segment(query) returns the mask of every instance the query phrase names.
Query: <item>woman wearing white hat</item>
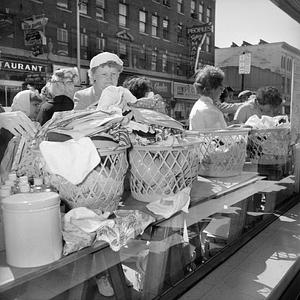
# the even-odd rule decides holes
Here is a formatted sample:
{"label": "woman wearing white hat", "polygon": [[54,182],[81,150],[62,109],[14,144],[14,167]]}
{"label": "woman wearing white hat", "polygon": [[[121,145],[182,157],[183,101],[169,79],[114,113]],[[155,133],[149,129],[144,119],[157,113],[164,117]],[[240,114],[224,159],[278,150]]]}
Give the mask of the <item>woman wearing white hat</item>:
{"label": "woman wearing white hat", "polygon": [[111,86],[117,86],[119,76],[123,69],[123,61],[115,54],[108,52],[103,52],[93,57],[90,62],[90,68],[88,73],[92,86],[90,87],[76,92],[74,96],[74,102],[78,104],[75,105],[75,110],[80,110],[85,109],[92,105],[97,104],[102,92],[106,87]]}

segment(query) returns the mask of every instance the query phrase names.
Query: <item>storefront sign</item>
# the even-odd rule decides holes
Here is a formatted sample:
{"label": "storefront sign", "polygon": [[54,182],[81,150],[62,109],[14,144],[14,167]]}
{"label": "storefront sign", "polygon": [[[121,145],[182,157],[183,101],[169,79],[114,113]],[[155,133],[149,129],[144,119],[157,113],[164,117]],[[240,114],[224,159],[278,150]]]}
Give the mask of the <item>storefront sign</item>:
{"label": "storefront sign", "polygon": [[195,65],[195,70],[198,69],[199,59],[199,53],[202,46],[207,35],[208,34],[213,32],[213,26],[211,22],[199,25],[188,28],[187,32],[190,39],[190,53],[191,63]]}
{"label": "storefront sign", "polygon": [[213,32],[213,27],[212,23],[205,23],[200,25],[194,26],[188,29],[188,35],[193,36],[201,35],[205,33],[212,32]]}
{"label": "storefront sign", "polygon": [[193,85],[192,84],[178,83],[174,82],[174,98],[183,99],[190,99],[194,100],[198,99],[198,95],[196,93]]}
{"label": "storefront sign", "polygon": [[45,65],[35,64],[19,61],[4,60],[0,60],[0,70],[12,71],[29,72],[46,72],[46,67]]}
{"label": "storefront sign", "polygon": [[34,16],[24,19],[21,25],[23,30],[37,29],[44,28],[46,25],[48,21],[48,18],[44,17],[44,15],[37,16],[33,15]]}
{"label": "storefront sign", "polygon": [[38,16],[34,16],[33,14],[33,16],[23,20],[22,24],[22,28],[24,31],[24,42],[25,46],[47,45],[46,44],[46,38],[44,33],[45,31],[45,27],[48,21],[48,18],[45,18],[44,15]]}
{"label": "storefront sign", "polygon": [[170,81],[156,80],[150,79],[151,81],[154,93],[160,94],[162,97],[166,97],[168,98],[172,97],[172,84]]}

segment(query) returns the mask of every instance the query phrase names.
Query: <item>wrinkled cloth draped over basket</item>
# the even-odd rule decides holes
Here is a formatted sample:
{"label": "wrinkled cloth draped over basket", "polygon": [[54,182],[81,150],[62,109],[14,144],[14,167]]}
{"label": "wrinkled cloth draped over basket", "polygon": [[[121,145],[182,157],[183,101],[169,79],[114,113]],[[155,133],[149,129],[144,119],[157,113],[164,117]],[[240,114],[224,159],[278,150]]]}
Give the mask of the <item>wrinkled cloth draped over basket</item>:
{"label": "wrinkled cloth draped over basket", "polygon": [[86,177],[100,162],[100,158],[97,151],[95,146],[89,137],[84,137],[77,140],[72,139],[65,142],[51,142],[45,141],[41,142],[40,146],[40,150],[51,173],[62,176],[73,184],[78,184],[82,182]]}

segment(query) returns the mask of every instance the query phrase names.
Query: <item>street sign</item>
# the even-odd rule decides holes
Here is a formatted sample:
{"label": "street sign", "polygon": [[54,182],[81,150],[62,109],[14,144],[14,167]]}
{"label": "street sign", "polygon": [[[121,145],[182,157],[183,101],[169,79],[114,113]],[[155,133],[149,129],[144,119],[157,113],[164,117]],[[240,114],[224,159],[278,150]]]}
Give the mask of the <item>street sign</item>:
{"label": "street sign", "polygon": [[239,56],[239,74],[250,74],[251,66],[251,53],[244,53]]}

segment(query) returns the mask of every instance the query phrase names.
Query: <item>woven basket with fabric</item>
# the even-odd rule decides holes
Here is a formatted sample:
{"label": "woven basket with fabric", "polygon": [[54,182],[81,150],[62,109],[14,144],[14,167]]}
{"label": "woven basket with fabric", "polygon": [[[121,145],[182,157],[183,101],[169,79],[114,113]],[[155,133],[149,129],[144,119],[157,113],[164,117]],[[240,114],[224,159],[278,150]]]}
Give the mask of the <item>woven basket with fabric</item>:
{"label": "woven basket with fabric", "polygon": [[284,163],[287,161],[289,153],[291,136],[290,132],[290,128],[282,127],[280,128],[258,129],[254,129],[250,131],[248,139],[247,151],[247,155],[250,161],[254,163],[267,164],[277,164]]}
{"label": "woven basket with fabric", "polygon": [[197,136],[200,142],[198,149],[198,154],[200,163],[198,173],[200,176],[209,177],[222,177],[237,176],[242,172],[246,156],[246,149],[248,133],[248,130],[244,129],[231,129],[229,130],[207,131],[203,132],[191,131],[187,131],[188,136],[189,135]]}
{"label": "woven basket with fabric", "polygon": [[128,168],[127,155],[127,147],[123,147],[116,149],[101,149],[97,148],[101,161],[98,166],[91,171],[82,183],[75,185],[62,177],[54,174],[49,174],[49,180],[51,185],[57,189],[61,198],[65,200],[71,208],[79,207],[82,206],[93,209],[99,209],[106,212],[111,212],[117,209],[118,205],[123,193],[124,187],[124,179]]}
{"label": "woven basket with fabric", "polygon": [[162,198],[163,195],[168,196],[173,195],[192,184],[193,180],[195,180],[197,175],[197,167],[200,162],[194,161],[197,159],[196,150],[196,143],[191,143],[187,144],[170,147],[150,146],[135,146],[129,151],[130,169],[130,186],[131,192],[134,198],[140,201],[149,202],[153,202]]}
{"label": "woven basket with fabric", "polygon": [[39,150],[32,148],[27,145],[23,150],[22,157],[17,170],[20,175],[26,175],[30,177],[44,177],[48,184],[55,188],[63,200],[72,208],[84,206],[88,208],[111,212],[116,209],[122,196],[124,188],[124,179],[128,168],[127,153],[128,146],[120,147],[116,149],[104,148],[105,149],[96,148],[102,161],[90,172],[82,183],[75,185],[70,182],[61,176],[50,173],[42,156]]}

